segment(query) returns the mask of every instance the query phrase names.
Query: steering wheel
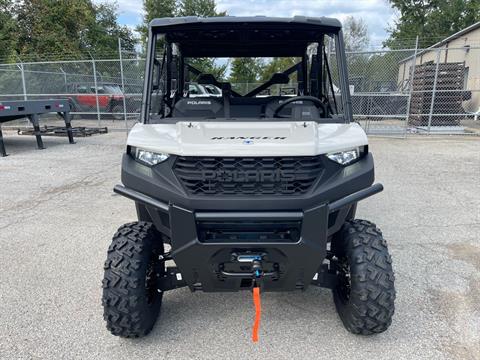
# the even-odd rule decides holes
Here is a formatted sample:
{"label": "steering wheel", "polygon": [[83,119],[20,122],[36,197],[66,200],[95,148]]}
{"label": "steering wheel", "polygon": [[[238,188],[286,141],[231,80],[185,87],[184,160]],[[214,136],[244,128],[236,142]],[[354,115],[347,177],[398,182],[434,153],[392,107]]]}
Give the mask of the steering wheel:
{"label": "steering wheel", "polygon": [[323,110],[323,114],[326,115],[327,113],[327,109],[325,104],[319,99],[313,96],[297,96],[286,100],[282,103],[275,109],[273,113],[273,117],[279,117],[277,114],[289,104],[299,101],[307,101],[312,103]]}

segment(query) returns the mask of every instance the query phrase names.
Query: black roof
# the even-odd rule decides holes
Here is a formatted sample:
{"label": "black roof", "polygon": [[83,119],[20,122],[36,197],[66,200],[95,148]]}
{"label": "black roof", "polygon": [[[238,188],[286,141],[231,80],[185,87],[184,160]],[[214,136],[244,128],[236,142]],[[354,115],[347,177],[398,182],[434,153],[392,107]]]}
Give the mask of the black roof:
{"label": "black roof", "polygon": [[192,17],[161,18],[152,20],[150,25],[154,33],[165,33],[167,41],[178,44],[184,56],[191,57],[218,57],[265,56],[269,57],[278,56],[302,56],[305,52],[306,46],[312,42],[320,41],[325,33],[337,33],[341,28],[341,24],[337,19],[321,17],[312,17],[296,16],[288,18],[257,16],[251,17],[241,17],[228,16],[224,17],[210,17],[206,18]]}
{"label": "black roof", "polygon": [[246,23],[267,24],[276,23],[280,23],[286,26],[289,24],[300,24],[309,25],[313,27],[321,26],[322,27],[341,28],[341,24],[339,20],[334,18],[320,17],[315,17],[295,16],[290,18],[284,17],[272,17],[262,16],[240,17],[233,16],[217,17],[203,17],[189,16],[187,17],[181,17],[161,18],[153,19],[150,23],[150,27],[167,27],[191,24],[214,24],[227,23],[231,24]]}

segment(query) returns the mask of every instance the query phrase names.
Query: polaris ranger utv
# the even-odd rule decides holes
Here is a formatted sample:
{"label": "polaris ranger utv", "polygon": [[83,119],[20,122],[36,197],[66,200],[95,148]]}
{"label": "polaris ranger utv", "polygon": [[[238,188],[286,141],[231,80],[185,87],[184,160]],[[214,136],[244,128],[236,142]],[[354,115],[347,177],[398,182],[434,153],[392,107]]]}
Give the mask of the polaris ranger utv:
{"label": "polaris ranger utv", "polygon": [[[383,190],[382,184],[374,184],[374,166],[366,135],[359,125],[353,122],[341,25],[336,19],[322,18],[219,17],[213,18],[186,17],[155,19],[150,24],[141,120],[130,132],[122,164],[122,185],[116,185],[113,191],[135,201],[138,221],[122,225],[115,234],[107,255],[103,285],[104,318],[111,333],[124,337],[140,337],[149,333],[158,317],[164,292],[184,286],[193,291],[213,292],[247,290],[258,292],[306,290],[311,284],[332,289],[336,308],[345,327],[353,333],[366,335],[383,332],[389,327],[394,311],[395,290],[391,259],[381,232],[372,222],[355,219],[357,202]],[[275,74],[262,85],[246,93],[236,92],[232,85],[198,67],[207,58],[240,58],[296,58],[298,63]],[[292,79],[298,83],[297,96],[255,96],[278,84],[292,84]],[[191,97],[188,90],[191,82],[219,87],[222,97]]]}

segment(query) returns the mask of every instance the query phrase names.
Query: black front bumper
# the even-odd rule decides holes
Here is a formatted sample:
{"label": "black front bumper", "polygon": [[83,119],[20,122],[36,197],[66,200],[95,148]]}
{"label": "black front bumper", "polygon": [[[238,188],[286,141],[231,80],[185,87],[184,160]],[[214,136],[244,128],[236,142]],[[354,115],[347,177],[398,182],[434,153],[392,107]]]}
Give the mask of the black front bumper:
{"label": "black front bumper", "polygon": [[[134,190],[118,185],[113,190],[135,201],[141,218],[141,211],[146,211],[159,230],[167,234],[170,238],[172,250],[171,255],[182,275],[183,279],[192,290],[202,290],[207,292],[220,291],[234,291],[252,287],[254,281],[262,287],[263,291],[289,291],[297,289],[306,289],[321,266],[326,255],[328,237],[339,228],[344,221],[351,206],[360,200],[382,191],[383,187],[379,183],[328,204],[324,204],[304,211],[214,212],[196,212],[159,201]],[[291,233],[297,223],[299,227],[298,236],[283,236],[279,238],[269,238],[264,230],[261,236],[255,231],[258,227],[271,226],[275,223],[292,224],[286,233]],[[225,224],[229,224],[231,236],[226,239],[205,236],[204,232],[209,230],[212,221],[225,228]],[[241,226],[242,234],[253,233],[254,241],[246,241],[246,237],[235,240],[235,227]],[[243,263],[238,260],[242,257],[257,257],[260,271],[254,272],[254,262]],[[331,221],[333,214],[336,221]]]}
{"label": "black front bumper", "polygon": [[[185,281],[194,290],[199,289],[206,291],[236,291],[242,288],[251,288],[253,278],[259,282],[264,291],[273,291],[303,289],[307,287],[325,257],[327,233],[328,209],[325,205],[300,214],[280,213],[270,212],[261,214],[257,213],[247,213],[234,215],[231,219],[237,222],[247,221],[253,219],[260,224],[271,219],[299,220],[301,224],[301,238],[294,242],[265,242],[261,241],[225,243],[221,242],[199,242],[199,230],[204,219],[202,213],[197,213],[174,206],[170,207],[172,257],[180,270]],[[256,276],[252,268],[252,262],[242,263],[238,261],[238,256],[260,256],[261,271]],[[216,221],[220,221],[217,215]]]}

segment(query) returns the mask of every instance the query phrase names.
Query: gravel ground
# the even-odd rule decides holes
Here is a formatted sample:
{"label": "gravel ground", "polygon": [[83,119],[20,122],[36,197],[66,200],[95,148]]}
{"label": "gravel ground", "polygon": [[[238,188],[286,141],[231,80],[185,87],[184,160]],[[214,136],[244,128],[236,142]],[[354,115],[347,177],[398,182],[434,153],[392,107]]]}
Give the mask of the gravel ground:
{"label": "gravel ground", "polygon": [[383,231],[391,249],[396,274],[397,300],[393,325],[386,333],[370,337],[355,336],[345,330],[336,314],[330,291],[313,287],[303,293],[267,293],[262,296],[263,314],[259,344],[252,344],[250,340],[253,311],[251,296],[248,292],[221,294],[190,293],[186,288],[165,294],[161,317],[150,336],[136,340],[121,339],[108,334],[102,318],[101,293],[102,266],[111,236],[119,225],[135,219],[133,202],[112,194],[112,186],[119,182],[120,164],[126,134],[118,133],[78,139],[77,145],[68,145],[65,138],[45,138],[46,151],[34,150],[34,138],[6,133],[6,146],[11,156],[0,159],[0,358],[136,359],[259,358],[289,359],[293,357],[352,359],[480,359],[480,141],[478,137],[416,137],[405,140],[373,138],[370,147],[376,159],[377,180],[384,184],[385,192],[361,202],[358,217],[374,220]]}

